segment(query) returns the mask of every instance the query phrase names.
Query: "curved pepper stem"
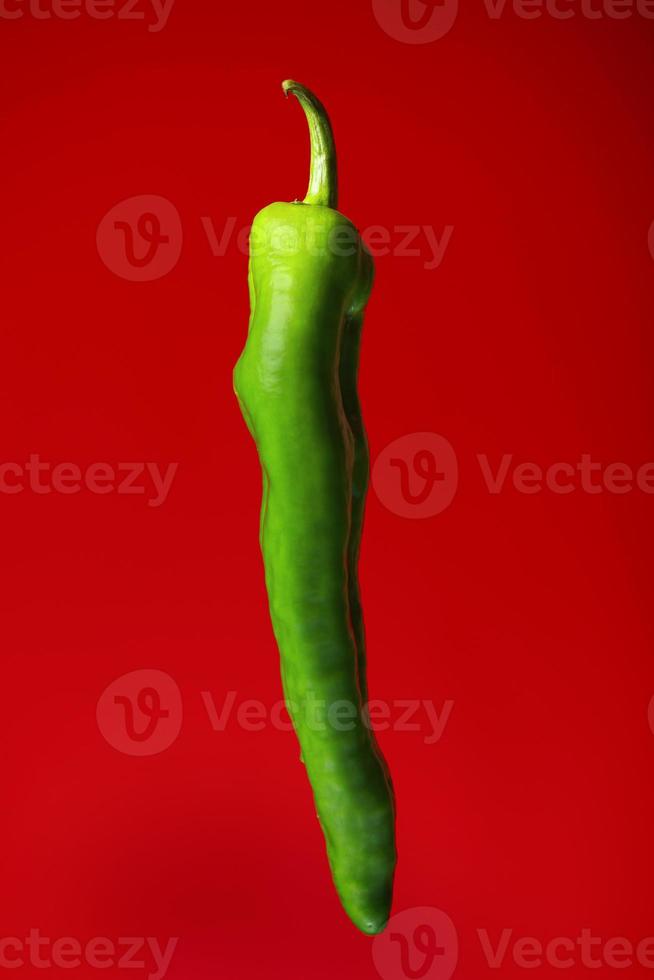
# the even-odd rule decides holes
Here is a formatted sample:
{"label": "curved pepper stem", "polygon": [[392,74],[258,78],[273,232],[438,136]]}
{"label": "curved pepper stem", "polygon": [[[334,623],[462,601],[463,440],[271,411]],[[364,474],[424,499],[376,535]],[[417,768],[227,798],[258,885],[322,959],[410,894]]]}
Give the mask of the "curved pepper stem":
{"label": "curved pepper stem", "polygon": [[306,115],[309,125],[311,145],[311,166],[309,187],[303,203],[324,206],[337,209],[338,193],[337,163],[335,144],[331,123],[325,108],[318,98],[307,88],[292,80],[285,80],[282,86],[286,97],[290,92],[296,96]]}

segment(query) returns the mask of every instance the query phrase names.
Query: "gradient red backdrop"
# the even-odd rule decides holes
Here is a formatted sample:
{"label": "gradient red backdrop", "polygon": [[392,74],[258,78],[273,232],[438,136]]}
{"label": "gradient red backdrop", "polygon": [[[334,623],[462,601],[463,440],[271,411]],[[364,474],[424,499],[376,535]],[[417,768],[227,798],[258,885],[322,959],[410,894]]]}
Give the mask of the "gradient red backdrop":
{"label": "gradient red backdrop", "polygon": [[[427,907],[449,915],[459,937],[458,979],[523,976],[513,945],[520,937],[627,937],[634,945],[653,934],[654,739],[647,715],[652,694],[652,495],[644,492],[519,492],[511,468],[500,493],[489,493],[478,455],[495,471],[506,454],[517,464],[646,463],[654,460],[654,264],[647,237],[654,216],[653,21],[641,15],[527,19],[508,7],[494,19],[480,2],[467,4],[444,37],[419,45],[398,39],[369,2],[223,4],[178,0],[161,31],[145,20],[25,16],[0,20],[2,226],[1,385],[5,486],[34,453],[46,464],[179,464],[164,503],[149,507],[147,494],[1,492],[2,590],[0,938],[69,937],[83,945],[97,938],[179,937],[166,975],[170,980],[404,978],[400,961],[374,965],[372,942],[350,926],[335,896],[295,739],[271,723],[254,732],[236,711],[247,700],[271,709],[282,696],[258,550],[259,467],[230,386],[247,327],[247,258],[236,237],[265,203],[304,195],[309,146],[301,109],[282,97],[280,81],[291,76],[314,88],[330,108],[340,152],[342,210],[361,228],[385,228],[393,254],[382,255],[365,330],[361,387],[373,459],[399,438],[429,432],[448,440],[459,466],[452,502],[441,514],[401,516],[388,483],[370,496],[362,562],[372,696],[393,706],[410,698],[422,703],[418,732],[397,725],[379,736],[394,775],[398,804],[397,912]],[[103,714],[103,692],[118,679],[140,670],[169,674],[171,745],[139,757]],[[171,268],[140,282],[104,217],[115,207],[136,224],[142,196],[166,199]],[[121,977],[128,969],[105,955],[103,971],[87,959],[77,969],[52,966],[51,975]],[[398,226],[428,227],[447,246],[436,268],[423,231],[405,255]],[[483,929],[494,948],[512,930],[501,966],[493,970],[484,954]],[[446,721],[440,739],[431,739],[424,701]],[[15,977],[41,976],[24,949]],[[234,708],[220,732],[211,723],[228,697]],[[422,976],[447,980],[446,956]],[[561,971],[551,960],[535,972],[555,978]],[[648,966],[635,962],[627,976],[651,976]],[[587,972],[578,951],[568,976]],[[149,956],[135,977],[157,972]]]}

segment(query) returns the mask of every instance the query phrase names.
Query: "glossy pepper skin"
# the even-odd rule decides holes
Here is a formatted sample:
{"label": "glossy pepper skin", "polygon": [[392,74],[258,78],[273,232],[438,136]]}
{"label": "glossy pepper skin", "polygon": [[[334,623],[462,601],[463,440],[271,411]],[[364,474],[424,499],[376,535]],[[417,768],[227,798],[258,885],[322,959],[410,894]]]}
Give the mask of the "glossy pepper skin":
{"label": "glossy pepper skin", "polygon": [[271,204],[256,216],[251,233],[250,285],[251,317],[246,346],[234,370],[234,386],[245,421],[256,442],[264,478],[260,533],[272,623],[280,652],[284,692],[299,741],[325,839],[333,878],[344,909],[358,928],[369,935],[382,931],[389,918],[396,858],[394,797],[387,768],[361,710],[367,701],[364,634],[357,570],[369,469],[368,449],[356,387],[362,319],[374,277],[372,260],[354,226],[336,210],[336,161],[332,131],[325,109],[312,93],[292,81],[282,87],[299,99],[309,122],[312,149],[311,182],[304,202]]}

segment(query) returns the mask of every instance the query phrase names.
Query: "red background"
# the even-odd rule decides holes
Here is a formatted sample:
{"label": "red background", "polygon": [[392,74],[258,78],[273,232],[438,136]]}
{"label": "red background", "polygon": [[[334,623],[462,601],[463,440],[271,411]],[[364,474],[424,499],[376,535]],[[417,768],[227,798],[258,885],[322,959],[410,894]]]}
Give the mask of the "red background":
{"label": "red background", "polygon": [[[1,495],[2,589],[0,930],[3,936],[131,936],[180,937],[168,978],[375,978],[370,939],[358,934],[338,907],[294,738],[278,731],[212,730],[201,694],[210,691],[219,709],[228,691],[271,707],[282,694],[258,551],[259,464],[231,392],[231,372],[247,330],[246,256],[232,243],[223,257],[213,255],[200,219],[211,218],[219,235],[230,216],[241,229],[265,203],[303,196],[308,173],[307,134],[300,109],[284,101],[279,83],[289,75],[315,88],[330,108],[340,150],[342,210],[360,226],[454,226],[441,267],[426,272],[421,258],[382,256],[366,326],[361,384],[373,458],[391,441],[413,432],[438,432],[454,446],[460,467],[459,489],[449,509],[424,521],[400,518],[370,494],[362,568],[373,698],[455,701],[441,742],[425,746],[423,733],[387,732],[379,737],[393,771],[399,808],[396,911],[431,905],[450,915],[461,942],[457,978],[524,975],[508,955],[501,971],[489,971],[476,930],[548,939],[581,933],[639,940],[654,933],[652,892],[653,740],[646,711],[652,694],[651,495],[488,493],[475,454],[548,464],[581,458],[635,465],[654,459],[653,264],[646,237],[654,215],[652,20],[488,18],[481,3],[467,4],[446,38],[422,46],[399,43],[382,30],[367,2],[223,4],[178,0],[165,29],[154,34],[140,21],[1,19],[2,369],[2,460],[24,463],[31,452],[52,463],[138,460],[180,464],[166,504],[150,508],[142,495]],[[178,739],[160,754],[136,759],[109,746],[95,722],[99,696],[119,676],[147,667],[169,673],[181,690],[185,720]],[[131,282],[109,271],[95,247],[98,224],[115,204],[138,195],[162,195],[178,209],[185,237],[179,263],[153,282]],[[27,965],[16,976],[42,975]]]}

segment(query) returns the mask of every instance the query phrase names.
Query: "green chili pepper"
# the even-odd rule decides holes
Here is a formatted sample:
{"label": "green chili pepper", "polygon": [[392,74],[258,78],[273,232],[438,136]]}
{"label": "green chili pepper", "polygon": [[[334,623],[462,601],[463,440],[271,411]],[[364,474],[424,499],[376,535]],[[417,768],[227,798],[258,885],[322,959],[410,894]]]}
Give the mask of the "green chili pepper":
{"label": "green chili pepper", "polygon": [[251,233],[249,278],[251,314],[247,343],[234,371],[234,386],[245,421],[257,445],[264,479],[260,534],[272,622],[280,652],[284,693],[300,744],[325,839],[333,878],[344,908],[357,927],[369,935],[383,931],[390,913],[395,863],[395,810],[391,780],[364,711],[367,700],[365,642],[357,569],[369,470],[368,448],[356,389],[361,327],[374,276],[373,261],[352,223],[337,211],[337,171],[333,132],[325,108],[308,89],[288,80],[282,88],[298,97],[307,117],[311,136],[311,173],[308,193],[303,202],[271,204],[256,216]]}

